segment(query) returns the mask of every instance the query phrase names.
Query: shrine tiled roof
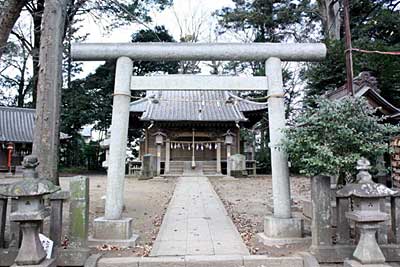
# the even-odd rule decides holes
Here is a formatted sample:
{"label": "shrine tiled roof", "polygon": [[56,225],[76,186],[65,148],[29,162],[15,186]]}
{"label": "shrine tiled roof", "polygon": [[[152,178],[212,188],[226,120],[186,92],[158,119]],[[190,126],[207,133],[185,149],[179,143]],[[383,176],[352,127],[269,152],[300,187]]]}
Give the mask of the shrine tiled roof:
{"label": "shrine tiled roof", "polygon": [[[388,100],[381,96],[377,81],[369,72],[361,72],[358,76],[353,79],[353,88],[355,97],[365,97],[369,100],[371,100],[370,103],[374,102],[373,107],[379,107],[381,112],[385,115],[391,118],[398,120],[400,119],[400,109],[389,102]],[[349,93],[345,84],[337,89],[329,92],[328,91],[326,95],[329,99],[334,100],[339,100],[348,97]]]}
{"label": "shrine tiled roof", "polygon": [[246,114],[250,112],[262,111],[267,109],[266,103],[260,103],[244,99],[237,96],[230,92],[224,91],[146,91],[146,97],[139,100],[132,102],[130,106],[130,111],[136,113],[141,113],[140,119],[144,121],[223,121],[242,122],[247,121]]}
{"label": "shrine tiled roof", "polygon": [[[28,143],[32,143],[35,123],[35,109],[0,106],[0,142]],[[60,133],[60,139],[66,139],[70,137],[66,134]]]}
{"label": "shrine tiled roof", "polygon": [[33,139],[34,120],[35,114],[35,110],[33,109],[22,108],[6,107],[0,107],[0,141],[7,142],[27,143],[31,143]]}

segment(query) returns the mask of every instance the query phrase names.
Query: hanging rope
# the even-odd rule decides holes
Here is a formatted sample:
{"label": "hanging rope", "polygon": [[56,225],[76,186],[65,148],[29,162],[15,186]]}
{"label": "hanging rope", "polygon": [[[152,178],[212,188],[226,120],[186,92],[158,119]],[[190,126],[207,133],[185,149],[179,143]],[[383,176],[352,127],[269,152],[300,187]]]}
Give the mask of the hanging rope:
{"label": "hanging rope", "polygon": [[351,48],[353,49],[346,50],[345,53],[350,50],[353,51],[359,52],[361,53],[374,54],[391,55],[400,55],[400,52],[396,51],[385,51],[371,50],[367,50],[356,48]]}

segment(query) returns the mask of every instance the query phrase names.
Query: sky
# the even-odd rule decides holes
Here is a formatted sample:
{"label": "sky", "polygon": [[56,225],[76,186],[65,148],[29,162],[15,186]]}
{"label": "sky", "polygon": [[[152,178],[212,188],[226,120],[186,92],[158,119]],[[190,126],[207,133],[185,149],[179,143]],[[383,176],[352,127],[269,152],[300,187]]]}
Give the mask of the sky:
{"label": "sky", "polygon": [[[168,30],[175,40],[179,40],[181,33],[181,28],[183,33],[188,32],[193,28],[192,24],[197,25],[202,21],[201,30],[200,42],[213,42],[217,41],[213,31],[216,25],[216,20],[211,14],[216,10],[226,6],[233,6],[232,0],[174,0],[173,6],[161,12],[152,12],[151,15],[153,22],[146,26],[153,28],[157,25],[164,25]],[[132,33],[146,27],[137,23],[119,28],[114,30],[110,33],[106,33],[96,22],[89,18],[83,22],[85,26],[81,29],[82,33],[90,32],[90,34],[84,42],[108,43],[109,42],[130,42]],[[103,62],[84,62],[83,67],[83,71],[76,78],[82,78],[97,68]],[[223,37],[217,40],[220,42],[227,41]]]}

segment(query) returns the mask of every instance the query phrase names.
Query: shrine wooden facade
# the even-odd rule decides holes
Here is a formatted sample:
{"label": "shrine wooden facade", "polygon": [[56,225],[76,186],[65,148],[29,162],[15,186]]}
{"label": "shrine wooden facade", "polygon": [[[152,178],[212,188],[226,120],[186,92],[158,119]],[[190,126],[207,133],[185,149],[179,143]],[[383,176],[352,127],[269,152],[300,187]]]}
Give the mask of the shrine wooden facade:
{"label": "shrine wooden facade", "polygon": [[227,160],[231,154],[245,154],[248,161],[254,161],[254,149],[245,144],[240,135],[240,128],[250,128],[261,119],[267,108],[266,104],[247,100],[225,91],[147,91],[145,97],[130,104],[130,129],[136,129],[140,128],[144,130],[144,137],[140,145],[140,158],[145,154],[154,154],[160,159],[162,174],[181,173],[187,164],[191,165],[193,169],[197,166],[202,167],[204,171],[219,173],[226,173]]}

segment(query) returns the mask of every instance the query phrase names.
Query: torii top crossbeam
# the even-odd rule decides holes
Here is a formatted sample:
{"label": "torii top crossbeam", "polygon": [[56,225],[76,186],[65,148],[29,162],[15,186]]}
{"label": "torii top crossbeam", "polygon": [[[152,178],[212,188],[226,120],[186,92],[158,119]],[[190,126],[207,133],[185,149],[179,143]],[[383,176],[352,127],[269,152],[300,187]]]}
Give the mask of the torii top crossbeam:
{"label": "torii top crossbeam", "polygon": [[201,61],[221,60],[234,61],[263,61],[271,57],[275,57],[285,61],[316,61],[323,60],[326,55],[326,46],[321,43],[293,43],[289,44],[273,43],[169,43],[155,43],[147,42],[145,43],[80,43],[72,45],[71,55],[74,60],[91,61],[99,61],[119,58],[124,56],[135,60],[156,61],[160,60],[167,61],[192,60]]}

